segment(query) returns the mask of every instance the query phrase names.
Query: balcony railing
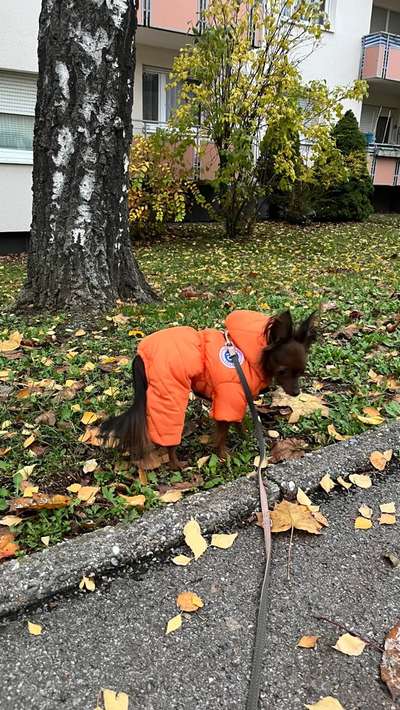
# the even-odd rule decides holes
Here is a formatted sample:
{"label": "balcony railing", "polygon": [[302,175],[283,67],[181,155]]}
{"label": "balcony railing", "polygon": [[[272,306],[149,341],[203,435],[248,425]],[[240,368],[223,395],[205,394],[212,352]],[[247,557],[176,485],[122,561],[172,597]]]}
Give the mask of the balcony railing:
{"label": "balcony railing", "polygon": [[384,79],[396,81],[400,81],[400,35],[392,34],[385,32],[380,32],[365,36],[362,41],[363,45],[363,51],[361,69],[361,79]]}

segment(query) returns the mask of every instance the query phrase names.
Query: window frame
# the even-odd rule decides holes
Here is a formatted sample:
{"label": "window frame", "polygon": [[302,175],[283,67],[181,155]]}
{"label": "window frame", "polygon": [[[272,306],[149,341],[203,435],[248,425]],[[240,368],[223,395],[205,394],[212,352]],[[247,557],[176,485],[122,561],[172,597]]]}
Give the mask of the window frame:
{"label": "window frame", "polygon": [[158,75],[158,119],[156,120],[144,118],[144,95],[142,90],[142,123],[156,128],[161,127],[165,127],[168,121],[167,112],[167,87],[171,70],[170,68],[166,68],[143,65],[142,70],[142,88],[143,86],[144,73]]}

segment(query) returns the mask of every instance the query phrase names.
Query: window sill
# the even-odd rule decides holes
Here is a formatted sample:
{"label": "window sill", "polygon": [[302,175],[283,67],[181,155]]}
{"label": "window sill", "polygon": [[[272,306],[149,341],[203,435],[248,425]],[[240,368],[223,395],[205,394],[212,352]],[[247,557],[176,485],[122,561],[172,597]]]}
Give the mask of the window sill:
{"label": "window sill", "polygon": [[12,149],[0,148],[0,164],[30,165],[33,165],[33,151],[18,150]]}

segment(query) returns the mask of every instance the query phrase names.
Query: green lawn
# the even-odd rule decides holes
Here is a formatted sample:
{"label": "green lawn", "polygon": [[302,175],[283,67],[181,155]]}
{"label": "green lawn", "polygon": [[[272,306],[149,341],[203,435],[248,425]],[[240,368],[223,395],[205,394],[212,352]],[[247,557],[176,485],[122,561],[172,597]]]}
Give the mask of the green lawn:
{"label": "green lawn", "polygon": [[[360,433],[368,427],[357,418],[366,406],[377,408],[386,421],[400,416],[400,380],[400,327],[391,334],[386,327],[400,312],[400,263],[399,236],[400,218],[376,216],[365,224],[299,228],[270,223],[258,227],[255,238],[240,242],[228,241],[216,227],[196,226],[177,228],[173,238],[137,248],[138,259],[149,280],[162,293],[163,301],[151,306],[123,305],[107,318],[94,321],[85,335],[78,336],[65,318],[16,318],[9,309],[24,275],[24,258],[0,258],[0,300],[2,307],[0,341],[17,329],[25,338],[15,360],[0,356],[0,512],[8,514],[8,499],[22,494],[24,473],[17,473],[25,466],[36,464],[28,479],[44,493],[64,494],[71,483],[100,486],[94,504],[85,506],[71,493],[72,503],[61,509],[24,514],[24,521],[13,529],[22,550],[42,548],[41,536],[49,536],[51,544],[71,535],[121,520],[132,520],[141,514],[136,508],[129,508],[119,494],[145,494],[145,509],[159,505],[157,487],[193,478],[198,472],[196,460],[211,453],[211,446],[203,440],[212,429],[202,402],[191,402],[182,455],[193,462],[193,468],[180,474],[161,467],[148,475],[148,485],[139,482],[136,469],[114,451],[78,441],[87,428],[80,421],[84,412],[104,413],[118,411],[131,399],[130,360],[140,334],[128,335],[131,330],[147,333],[166,326],[181,325],[222,327],[225,315],[235,308],[249,308],[275,312],[289,307],[299,319],[323,302],[333,306],[322,314],[321,337],[312,354],[303,390],[324,396],[331,410],[329,419],[316,413],[291,426],[279,413],[266,421],[266,429],[278,430],[282,436],[305,438],[310,448],[333,442],[327,430],[330,423],[343,435]],[[255,446],[250,432],[243,437],[232,433],[230,460],[222,464],[214,455],[201,469],[200,487],[208,488],[251,471]],[[334,334],[353,323],[357,330],[350,340]],[[98,464],[95,472],[83,474],[84,462],[95,458]],[[125,323],[114,323],[110,318],[119,312],[129,317]],[[181,291],[189,286],[200,295],[188,299]],[[106,360],[116,356],[127,356],[127,364]],[[55,417],[44,416],[39,424],[36,417],[52,411]],[[32,432],[36,440],[27,447]]]}

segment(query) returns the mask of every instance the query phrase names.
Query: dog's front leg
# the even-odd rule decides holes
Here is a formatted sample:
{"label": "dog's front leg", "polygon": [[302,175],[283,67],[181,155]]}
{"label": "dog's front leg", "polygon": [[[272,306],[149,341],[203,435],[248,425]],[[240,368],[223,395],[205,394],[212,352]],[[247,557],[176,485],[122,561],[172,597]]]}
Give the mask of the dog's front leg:
{"label": "dog's front leg", "polygon": [[169,463],[169,467],[173,470],[182,470],[188,466],[188,461],[180,461],[177,456],[177,446],[168,446]]}
{"label": "dog's front leg", "polygon": [[226,421],[216,421],[216,431],[215,446],[217,450],[218,456],[222,459],[226,459],[229,453],[227,449],[226,442],[230,424],[230,422]]}

